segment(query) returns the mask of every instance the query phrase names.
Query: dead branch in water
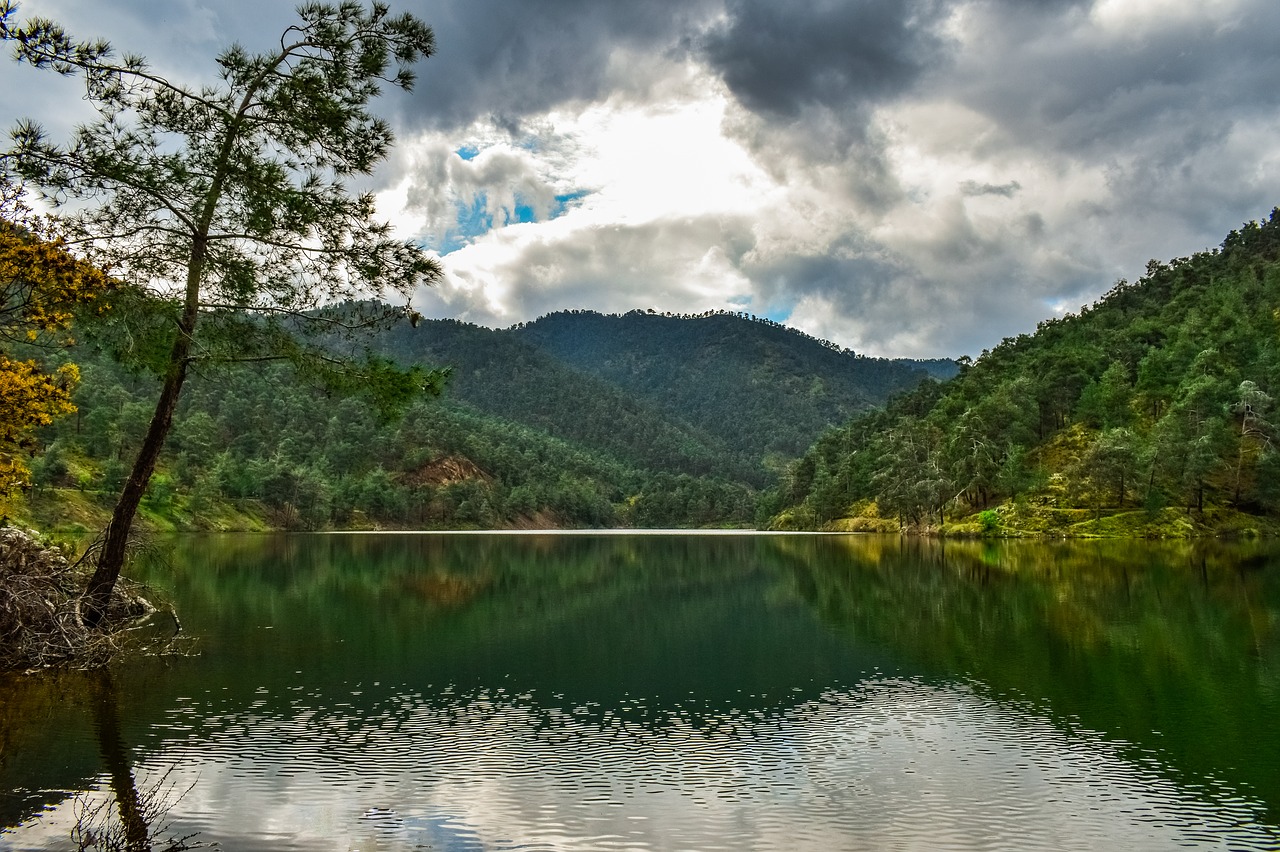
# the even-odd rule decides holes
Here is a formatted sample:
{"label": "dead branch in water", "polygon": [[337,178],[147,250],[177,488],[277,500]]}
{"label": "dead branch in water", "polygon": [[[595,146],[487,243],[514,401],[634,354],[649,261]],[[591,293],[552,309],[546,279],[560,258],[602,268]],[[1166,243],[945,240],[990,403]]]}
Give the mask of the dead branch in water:
{"label": "dead branch in water", "polygon": [[0,529],[0,670],[27,670],[59,665],[81,668],[101,667],[127,647],[155,651],[172,650],[172,637],[156,638],[154,629],[143,629],[147,618],[158,610],[144,597],[140,585],[124,583],[113,594],[103,623],[96,630],[85,626],[80,616],[80,601],[87,579],[86,558],[71,562],[61,550],[42,544],[34,533],[12,528]]}

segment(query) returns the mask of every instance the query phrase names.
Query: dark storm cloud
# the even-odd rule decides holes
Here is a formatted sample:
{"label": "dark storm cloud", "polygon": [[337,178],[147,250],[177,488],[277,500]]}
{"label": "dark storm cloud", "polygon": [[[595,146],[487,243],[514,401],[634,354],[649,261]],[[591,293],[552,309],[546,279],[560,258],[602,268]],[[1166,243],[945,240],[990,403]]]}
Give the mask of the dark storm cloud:
{"label": "dark storm cloud", "polygon": [[660,57],[676,49],[685,32],[696,27],[719,6],[712,0],[629,0],[625,2],[600,2],[596,0],[535,0],[526,3],[507,0],[448,0],[404,4],[433,27],[440,50],[421,70],[421,83],[404,120],[435,129],[465,126],[478,118],[516,129],[525,117],[540,114],[565,102],[603,98],[621,86],[639,83],[640,69],[632,76],[610,65],[618,49]]}
{"label": "dark storm cloud", "polygon": [[794,120],[807,106],[846,111],[849,122],[864,115],[863,107],[901,93],[946,58],[946,41],[936,32],[948,9],[938,0],[887,3],[874,0],[785,4],[767,0],[637,0],[625,3],[603,3],[596,0],[542,0],[520,4],[502,0],[446,0],[410,6],[435,28],[440,50],[423,70],[422,83],[407,120],[436,128],[463,126],[482,117],[510,127],[565,102],[594,99],[642,81],[644,69],[612,67],[611,62],[619,49],[676,60],[691,57],[707,63],[746,108],[770,119]]}
{"label": "dark storm cloud", "polygon": [[[1064,152],[1103,157],[1116,146],[1136,138],[1174,135],[1280,106],[1280,53],[1275,48],[1275,36],[1280,30],[1280,5],[1271,0],[1254,0],[1229,19],[1207,22],[1194,16],[1137,22],[1102,32],[1087,23],[1083,11],[1038,17],[1020,27],[1012,26],[1004,3],[974,3],[975,32],[982,34],[965,59],[930,81],[942,93],[993,118],[1003,131],[994,144],[1050,145]],[[1185,139],[1193,149],[1199,134],[1193,132]]]}
{"label": "dark storm cloud", "polygon": [[721,75],[735,96],[748,108],[758,113],[788,118],[797,117],[805,106],[816,105],[837,109],[858,106],[898,94],[911,85],[925,69],[938,63],[945,46],[934,30],[944,8],[937,2],[888,3],[877,0],[784,4],[769,0],[730,0],[727,20],[706,34],[702,46],[706,58]]}

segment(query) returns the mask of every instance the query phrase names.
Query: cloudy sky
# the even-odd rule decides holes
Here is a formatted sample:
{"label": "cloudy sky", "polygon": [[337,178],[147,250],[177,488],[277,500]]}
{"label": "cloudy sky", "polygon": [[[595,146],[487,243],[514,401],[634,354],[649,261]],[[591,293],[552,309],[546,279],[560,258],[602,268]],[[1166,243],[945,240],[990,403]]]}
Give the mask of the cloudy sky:
{"label": "cloudy sky", "polygon": [[[422,64],[414,93],[384,97],[381,106],[398,128],[398,149],[374,178],[383,215],[443,256],[447,279],[418,299],[422,312],[501,327],[562,308],[750,311],[875,356],[969,355],[1097,298],[1119,278],[1137,278],[1151,257],[1163,260],[1216,246],[1228,231],[1280,205],[1280,2],[1264,0],[396,0],[435,28],[439,53]],[[53,16],[77,36],[104,36],[175,76],[210,80],[213,55],[230,40],[265,50],[293,18],[291,3],[274,0],[26,0],[20,14]],[[78,91],[11,63],[0,67],[0,114],[38,118],[54,131],[72,118]]]}

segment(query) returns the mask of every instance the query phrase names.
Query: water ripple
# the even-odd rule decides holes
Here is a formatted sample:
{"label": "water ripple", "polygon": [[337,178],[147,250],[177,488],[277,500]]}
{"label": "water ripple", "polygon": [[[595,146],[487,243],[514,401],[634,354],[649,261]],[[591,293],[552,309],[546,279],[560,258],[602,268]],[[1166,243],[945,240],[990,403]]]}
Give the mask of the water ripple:
{"label": "water ripple", "polygon": [[[176,789],[190,789],[168,814],[175,830],[233,849],[362,850],[448,849],[453,850],[860,849],[1019,850],[1058,849],[1278,848],[1280,831],[1262,821],[1263,809],[1216,778],[1194,787],[1174,781],[1150,753],[1135,758],[1123,744],[978,695],[967,688],[885,677],[771,713],[687,706],[658,714],[638,700],[612,709],[539,702],[537,695],[484,692],[363,689],[364,710],[293,691],[286,710],[270,713],[259,702],[239,713],[209,697],[183,700],[160,726],[170,744],[150,754],[136,771],[140,784],[169,772]],[[52,831],[71,814],[67,804],[0,840],[53,849]]]}

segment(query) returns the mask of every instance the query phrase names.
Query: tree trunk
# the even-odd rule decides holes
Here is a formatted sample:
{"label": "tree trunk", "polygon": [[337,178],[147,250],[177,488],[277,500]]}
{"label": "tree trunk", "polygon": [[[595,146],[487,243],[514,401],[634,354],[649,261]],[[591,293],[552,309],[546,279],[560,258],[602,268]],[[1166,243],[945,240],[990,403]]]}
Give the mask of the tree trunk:
{"label": "tree trunk", "polygon": [[[104,617],[112,592],[124,565],[127,544],[137,510],[151,478],[171,427],[173,415],[186,376],[189,346],[175,345],[174,358],[179,360],[171,366],[141,448],[114,509],[95,571],[88,583],[81,605],[82,618],[87,627],[97,627]],[[187,340],[186,335],[179,333],[179,341]]]}
{"label": "tree trunk", "polygon": [[[173,416],[188,371],[193,338],[199,315],[199,284],[206,256],[206,238],[198,235],[193,242],[187,277],[185,299],[162,390],[141,448],[115,507],[97,563],[81,603],[81,617],[86,626],[94,628],[101,624],[125,561],[127,544],[137,511],[153,473],[171,427]],[[207,216],[202,226],[207,229]]]}

